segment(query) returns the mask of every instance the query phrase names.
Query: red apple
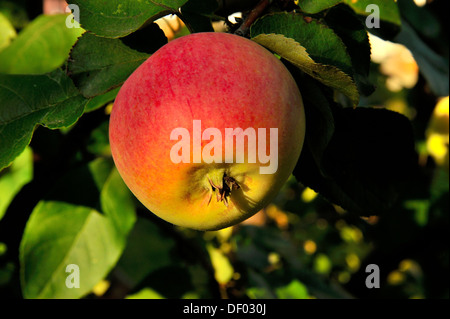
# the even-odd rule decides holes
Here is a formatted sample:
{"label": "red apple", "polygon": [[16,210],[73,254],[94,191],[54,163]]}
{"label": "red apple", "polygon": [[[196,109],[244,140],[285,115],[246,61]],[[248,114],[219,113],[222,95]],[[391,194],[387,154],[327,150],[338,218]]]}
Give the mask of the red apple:
{"label": "red apple", "polygon": [[245,38],[225,33],[196,33],[173,40],[157,51],[132,74],[123,85],[115,101],[110,120],[110,142],[113,157],[118,170],[126,184],[138,199],[152,212],[170,223],[199,230],[212,230],[231,226],[253,215],[273,200],[294,169],[303,145],[305,130],[305,118],[301,94],[290,73],[274,55],[259,45]]}

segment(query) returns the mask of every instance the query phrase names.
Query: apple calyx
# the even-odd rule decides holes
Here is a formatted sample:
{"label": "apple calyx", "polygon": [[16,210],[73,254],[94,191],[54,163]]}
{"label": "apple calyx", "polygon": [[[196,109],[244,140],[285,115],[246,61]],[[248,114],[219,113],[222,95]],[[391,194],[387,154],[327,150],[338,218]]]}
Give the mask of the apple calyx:
{"label": "apple calyx", "polygon": [[217,185],[213,182],[209,176],[208,175],[208,180],[211,187],[210,191],[210,195],[208,203],[208,206],[211,201],[213,194],[214,193],[215,193],[217,202],[221,202],[220,201],[224,203],[224,205],[228,207],[228,199],[231,195],[231,192],[235,189],[239,189],[240,187],[236,181],[233,177],[229,176],[224,172],[221,183]]}

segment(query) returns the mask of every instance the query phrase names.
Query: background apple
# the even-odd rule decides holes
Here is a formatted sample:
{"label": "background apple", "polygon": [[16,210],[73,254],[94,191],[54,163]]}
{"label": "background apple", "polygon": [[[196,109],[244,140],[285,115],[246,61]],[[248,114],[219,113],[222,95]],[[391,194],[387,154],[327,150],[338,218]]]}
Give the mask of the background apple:
{"label": "background apple", "polygon": [[[135,195],[147,208],[160,217],[176,225],[202,230],[219,229],[235,224],[253,215],[273,199],[292,172],[301,152],[305,133],[305,120],[302,99],[298,88],[291,75],[281,62],[270,52],[248,39],[225,33],[199,33],[181,37],[165,45],[140,66],[127,80],[117,96],[110,119],[110,144],[115,163],[124,181]],[[176,141],[170,140],[171,131],[179,127],[188,129],[192,138],[193,120],[201,120],[202,128],[215,127],[224,134],[225,128],[267,128],[278,128],[278,170],[273,174],[259,174],[260,163],[198,163],[172,163],[169,152]],[[203,140],[202,147],[209,142]],[[267,142],[267,155],[270,148]]]}

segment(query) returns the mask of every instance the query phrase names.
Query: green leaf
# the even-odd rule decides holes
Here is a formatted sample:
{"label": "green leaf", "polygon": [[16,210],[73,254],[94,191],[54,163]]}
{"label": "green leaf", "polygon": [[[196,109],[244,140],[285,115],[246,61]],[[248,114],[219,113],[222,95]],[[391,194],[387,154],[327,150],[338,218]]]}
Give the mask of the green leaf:
{"label": "green leaf", "polygon": [[114,38],[123,37],[139,29],[147,22],[156,20],[158,18],[170,13],[178,13],[178,9],[188,1],[186,0],[147,0],[143,1],[129,0],[111,0],[107,2],[92,0],[73,0],[71,3],[78,5],[80,9],[80,16],[79,21],[82,27],[101,37]]}
{"label": "green leaf", "polygon": [[25,150],[17,157],[9,168],[5,170],[0,173],[0,220],[1,220],[14,197],[20,190],[22,187],[33,179],[33,163],[32,152],[30,148],[25,148]]}
{"label": "green leaf", "polygon": [[219,284],[224,285],[228,283],[231,279],[234,273],[234,270],[228,258],[218,249],[209,244],[206,248],[209,254],[214,271],[215,278]]}
{"label": "green leaf", "polygon": [[337,5],[337,4],[342,2],[342,0],[323,0],[319,1],[315,0],[300,0],[299,2],[299,6],[302,10],[303,12],[313,14],[317,13],[333,6]]}
{"label": "green leaf", "polygon": [[100,194],[101,209],[104,214],[113,223],[115,230],[120,237],[120,240],[125,243],[126,236],[133,227],[136,219],[134,207],[133,197],[117,171],[114,167],[104,184]]}
{"label": "green leaf", "polygon": [[432,202],[436,202],[438,200],[443,196],[449,192],[450,184],[449,186],[448,177],[449,179],[448,173],[446,173],[444,169],[439,169],[435,171],[431,185],[430,193]]}
{"label": "green leaf", "polygon": [[277,298],[275,294],[272,290],[270,283],[259,273],[255,271],[249,267],[248,270],[248,281],[250,287],[246,289],[247,296],[251,299],[272,299]]}
{"label": "green leaf", "polygon": [[[300,0],[299,5],[303,12],[310,14],[316,14],[320,12],[332,8],[340,3],[348,5],[355,13],[359,15],[361,19],[370,30],[380,36],[386,39],[390,39],[398,33],[400,29],[401,21],[398,6],[395,0],[319,0]],[[374,18],[379,19],[380,26],[376,28],[371,27],[367,22],[372,22]],[[346,20],[343,16],[340,21],[345,24]],[[327,19],[328,12],[325,13],[324,18]]]}
{"label": "green leaf", "polygon": [[[114,238],[109,238],[114,230],[110,222],[99,212],[91,208],[60,202],[41,202],[33,211],[26,228],[21,246],[22,280],[23,293],[24,297],[29,299],[44,298],[77,298],[84,295],[105,275],[104,264],[114,263],[115,255]],[[80,266],[80,289],[69,289],[65,283],[67,276],[66,267],[73,264]]]}
{"label": "green leaf", "polygon": [[328,86],[340,91],[350,98],[353,103],[357,104],[359,100],[359,94],[356,86],[351,76],[352,72],[352,67],[351,60],[342,41],[331,29],[315,20],[309,22],[305,21],[304,16],[300,14],[279,13],[264,16],[252,25],[251,30],[251,34],[252,40],[264,46],[296,66],[306,73]]}
{"label": "green leaf", "polygon": [[276,290],[276,294],[279,299],[305,299],[309,298],[307,287],[302,283],[296,279],[294,279],[287,285],[282,287],[278,287]]}
{"label": "green leaf", "polygon": [[430,39],[440,41],[443,34],[444,25],[440,23],[440,18],[435,14],[438,10],[431,11],[429,6],[424,6],[420,7],[416,5],[413,1],[407,0],[398,0],[397,2],[401,18],[406,20],[413,29],[419,34],[421,38]]}
{"label": "green leaf", "polygon": [[111,150],[109,140],[109,121],[103,121],[97,128],[93,130],[87,142],[86,149],[91,153],[99,157],[104,157],[111,156]]}
{"label": "green leaf", "polygon": [[144,288],[141,290],[133,294],[126,296],[125,299],[164,299],[164,297],[154,290],[150,288]]}
{"label": "green leaf", "polygon": [[378,7],[380,14],[380,20],[384,21],[400,26],[401,22],[400,20],[400,16],[397,4],[395,0],[319,0],[321,1],[313,0],[299,0],[299,6],[303,12],[310,14],[315,14],[339,4],[340,3],[345,3],[355,11],[358,15],[368,16],[373,13],[370,9],[371,9],[370,5],[375,5]]}
{"label": "green leaf", "polygon": [[399,26],[401,25],[400,13],[397,5],[396,0],[344,0],[342,1],[352,8],[357,14],[365,16],[369,16],[373,13],[370,9],[369,5],[376,5],[379,9],[380,17],[379,15],[380,20]]}
{"label": "green leaf", "polygon": [[113,101],[117,95],[120,89],[120,87],[115,89],[114,89],[104,94],[100,95],[97,96],[89,100],[89,101],[86,105],[85,109],[85,113],[94,111],[102,107],[108,103]]}
{"label": "green leaf", "polygon": [[319,167],[321,167],[321,161],[326,150],[333,136],[335,129],[334,118],[331,105],[330,104],[333,98],[329,93],[325,92],[319,83],[307,75],[301,72],[289,63],[285,62],[286,66],[293,76],[302,93],[302,97],[304,105],[306,122],[309,123],[307,127],[307,133],[305,137],[305,142],[310,151],[312,156]]}
{"label": "green leaf", "polygon": [[421,39],[410,25],[404,20],[401,32],[397,36],[394,41],[405,45],[411,52],[419,67],[420,72],[427,81],[431,89],[436,96],[449,96],[449,60],[439,55],[435,52]]}
{"label": "green leaf", "polygon": [[152,54],[164,45],[167,44],[168,40],[164,32],[157,23],[149,23],[140,29],[127,36],[120,39],[124,44],[132,49],[143,53]]}
{"label": "green leaf", "polygon": [[191,32],[214,32],[212,25],[211,19],[214,15],[214,12],[218,9],[219,5],[216,0],[189,0],[185,5],[181,7],[182,19],[190,31]]}
{"label": "green leaf", "polygon": [[41,74],[50,72],[62,65],[67,58],[71,48],[83,31],[81,28],[67,28],[65,23],[67,15],[50,15],[52,16],[41,15],[31,22],[7,48],[0,52],[0,72],[12,74]]}
{"label": "green leaf", "polygon": [[118,271],[126,276],[129,281],[130,286],[134,288],[151,273],[173,264],[173,250],[175,246],[174,239],[161,232],[157,225],[146,219],[139,217],[133,229],[130,233],[127,245],[122,256],[119,261],[116,267]]}
{"label": "green leaf", "polygon": [[[362,216],[378,215],[388,212],[395,204],[416,168],[417,162],[417,155],[415,151],[411,124],[408,119],[401,114],[383,109],[361,108],[340,108],[334,104],[333,109],[335,128],[333,136],[326,148],[320,161],[316,161],[308,144],[303,148],[301,156],[293,174],[302,184],[311,188],[333,203],[338,205],[352,213]],[[306,135],[310,134],[308,128]]]}
{"label": "green leaf", "polygon": [[5,15],[0,12],[0,31],[1,29],[0,36],[0,51],[1,51],[5,48],[10,45],[11,42],[17,35],[16,31],[13,26],[10,22]]}
{"label": "green leaf", "polygon": [[371,85],[368,79],[371,61],[371,48],[368,34],[363,24],[354,12],[347,5],[337,5],[328,11],[324,19],[328,26],[332,28],[333,30],[345,44],[348,53],[351,59],[354,78],[360,92],[367,96],[373,93],[374,89],[373,85]]}
{"label": "green leaf", "polygon": [[[288,13],[277,13],[264,16],[252,25],[251,30],[251,34],[252,38],[260,34],[266,35],[271,34],[283,35],[287,38],[293,39],[304,47],[311,59],[318,63],[335,66],[346,72],[350,72],[351,68],[351,60],[346,51],[346,47],[339,37],[328,27],[315,19],[309,20],[304,16],[300,14]],[[303,53],[297,53],[303,55]]]}
{"label": "green leaf", "polygon": [[10,75],[0,74],[0,169],[10,164],[25,148],[30,142],[34,130],[37,125],[43,125],[51,129],[67,127],[75,123],[82,114],[87,100],[82,97],[74,86],[71,80],[59,69],[53,72],[43,75]]}
{"label": "green leaf", "polygon": [[[83,167],[62,179],[53,192],[48,198],[40,201],[33,211],[26,226],[20,247],[21,282],[24,298],[79,298],[90,292],[95,285],[107,275],[117,262],[125,246],[127,234],[133,226],[136,219],[132,197],[110,160],[99,159]],[[66,280],[70,274],[66,270],[67,265],[77,265],[79,269],[79,288],[67,288]],[[78,198],[84,198],[85,205],[74,204],[79,202]]]}
{"label": "green leaf", "polygon": [[68,73],[84,96],[91,97],[106,93],[110,90],[119,86],[125,81],[134,70],[150,56],[148,53],[139,52],[130,48],[118,39],[101,38],[90,33],[85,33],[77,42],[73,48],[71,53],[68,65]]}

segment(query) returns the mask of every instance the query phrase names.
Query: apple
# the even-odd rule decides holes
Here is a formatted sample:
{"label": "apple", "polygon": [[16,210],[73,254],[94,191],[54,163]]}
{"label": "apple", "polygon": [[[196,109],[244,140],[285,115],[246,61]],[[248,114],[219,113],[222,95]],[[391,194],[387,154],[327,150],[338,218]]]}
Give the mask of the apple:
{"label": "apple", "polygon": [[272,201],[292,172],[298,160],[303,145],[305,132],[305,118],[301,94],[292,76],[282,63],[270,52],[249,39],[226,33],[206,32],[187,35],[171,41],[148,58],[124,83],[117,96],[111,113],[109,131],[111,150],[115,164],[125,183],[142,204],[159,217],[175,225],[200,230],[215,230],[234,225],[250,217]]}

